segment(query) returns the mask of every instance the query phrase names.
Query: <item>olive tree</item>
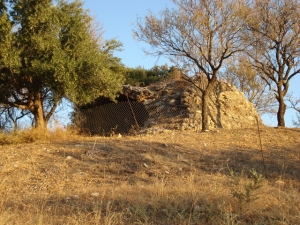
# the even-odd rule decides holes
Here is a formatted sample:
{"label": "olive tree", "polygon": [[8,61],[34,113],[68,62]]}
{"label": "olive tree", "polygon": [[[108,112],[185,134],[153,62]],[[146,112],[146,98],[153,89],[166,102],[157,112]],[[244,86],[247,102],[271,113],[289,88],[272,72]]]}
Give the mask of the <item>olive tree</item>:
{"label": "olive tree", "polygon": [[193,82],[192,77],[198,76],[200,80],[204,77],[207,81],[205,86],[196,85],[202,94],[202,130],[209,130],[208,117],[208,102],[209,96],[212,92],[217,80],[219,72],[224,67],[224,61],[228,59],[238,52],[242,51],[244,48],[243,44],[240,40],[240,34],[243,28],[239,15],[242,3],[237,0],[172,0],[176,7],[175,9],[171,9],[167,8],[156,15],[150,12],[144,19],[138,19],[134,35],[137,40],[147,43],[152,47],[147,53],[159,56],[163,55],[169,58],[178,67],[187,72],[186,80]]}
{"label": "olive tree", "polygon": [[122,70],[123,66],[118,58],[113,56],[114,51],[119,49],[120,43],[114,40],[110,41],[104,41],[100,32],[96,29],[93,19],[83,7],[83,3],[78,0],[72,2],[63,0],[54,1],[50,0],[29,0],[25,1],[15,0],[6,1],[0,0],[0,104],[30,112],[34,116],[34,126],[44,128],[64,97],[76,104],[86,103],[101,95],[113,98],[123,82]]}

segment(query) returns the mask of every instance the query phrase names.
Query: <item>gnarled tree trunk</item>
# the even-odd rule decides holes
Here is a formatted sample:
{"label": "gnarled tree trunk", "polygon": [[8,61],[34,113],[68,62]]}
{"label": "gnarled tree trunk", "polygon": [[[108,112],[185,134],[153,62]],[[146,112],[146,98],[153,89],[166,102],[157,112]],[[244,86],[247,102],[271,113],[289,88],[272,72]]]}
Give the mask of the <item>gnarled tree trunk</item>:
{"label": "gnarled tree trunk", "polygon": [[[209,126],[208,118],[209,114],[208,104],[210,95],[212,94],[214,87],[217,81],[217,78],[215,73],[210,80],[208,82],[207,86],[205,90],[202,89],[202,132],[203,131],[209,130],[210,127]],[[201,88],[197,87],[200,89],[201,91]]]}
{"label": "gnarled tree trunk", "polygon": [[44,129],[45,129],[47,124],[46,123],[45,119],[44,112],[41,95],[40,93],[36,93],[34,96],[34,100],[33,101],[29,103],[29,109],[32,114],[33,114],[35,122],[35,128]]}
{"label": "gnarled tree trunk", "polygon": [[277,115],[278,127],[285,127],[285,121],[284,117],[286,110],[286,105],[284,101],[284,94],[282,90],[281,91],[281,87],[278,86],[278,96],[277,94],[276,98],[279,104],[279,109],[278,107]]}

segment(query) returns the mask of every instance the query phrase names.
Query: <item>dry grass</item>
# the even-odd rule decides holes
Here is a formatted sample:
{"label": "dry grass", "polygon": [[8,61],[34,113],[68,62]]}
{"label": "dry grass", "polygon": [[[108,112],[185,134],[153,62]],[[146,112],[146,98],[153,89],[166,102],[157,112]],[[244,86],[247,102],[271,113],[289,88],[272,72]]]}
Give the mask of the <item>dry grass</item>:
{"label": "dry grass", "polygon": [[300,224],[300,129],[278,129],[263,127],[261,132],[268,177],[263,179],[250,170],[264,174],[258,136],[256,128],[228,130],[200,133],[173,131],[159,134],[133,137],[84,137],[61,131],[41,135],[33,131],[12,136],[0,135],[0,143],[5,144],[0,147],[0,224],[114,224]]}

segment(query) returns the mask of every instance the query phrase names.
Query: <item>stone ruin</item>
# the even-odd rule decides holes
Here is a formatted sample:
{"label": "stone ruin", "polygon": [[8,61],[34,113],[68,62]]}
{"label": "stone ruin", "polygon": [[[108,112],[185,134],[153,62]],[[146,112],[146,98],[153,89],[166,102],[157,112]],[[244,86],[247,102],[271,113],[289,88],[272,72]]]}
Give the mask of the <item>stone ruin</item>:
{"label": "stone ruin", "polygon": [[[127,133],[135,129],[144,130],[156,128],[201,131],[201,92],[193,85],[188,81],[171,79],[165,81],[159,82],[146,87],[136,87],[128,85],[123,85],[123,90],[118,99],[118,104],[102,97],[98,99],[93,103],[80,108],[86,119],[83,125],[84,128],[88,130],[93,134],[98,134]],[[209,114],[208,116],[210,129],[225,128],[241,128],[250,127],[256,124],[256,118],[261,124],[261,120],[254,106],[244,96],[244,94],[235,87],[222,81],[218,81],[211,96],[208,104]],[[200,82],[194,81],[198,85],[202,85]]]}

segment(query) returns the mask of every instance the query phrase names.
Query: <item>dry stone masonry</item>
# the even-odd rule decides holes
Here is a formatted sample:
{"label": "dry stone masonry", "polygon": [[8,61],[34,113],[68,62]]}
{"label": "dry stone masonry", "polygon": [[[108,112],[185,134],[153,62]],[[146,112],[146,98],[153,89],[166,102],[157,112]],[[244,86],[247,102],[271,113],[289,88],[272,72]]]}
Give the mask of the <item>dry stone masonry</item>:
{"label": "dry stone masonry", "polygon": [[[180,80],[170,80],[161,82],[145,87],[135,87],[128,85],[123,85],[123,93],[129,97],[143,104],[148,111],[153,113],[159,114],[164,117],[164,127],[171,129],[191,130],[200,131],[201,129],[201,102],[202,104],[201,93],[194,85],[186,81]],[[244,94],[235,87],[221,81],[218,81],[210,98],[209,105],[209,123],[210,129],[221,128],[239,128],[250,127],[256,124],[256,118],[258,118],[261,123],[261,120],[254,106],[244,96]],[[150,113],[148,125],[155,124],[155,117],[151,117],[151,113]],[[198,81],[194,81],[198,85],[202,85]],[[173,109],[174,113],[166,113]]]}
{"label": "dry stone masonry", "polygon": [[[143,133],[159,133],[174,129],[179,130],[188,130],[201,131],[202,117],[202,100],[200,90],[190,83],[186,81],[178,79],[170,79],[144,87],[138,87],[127,85],[123,85],[123,90],[117,99],[119,103],[114,103],[109,99],[102,97],[97,98],[94,102],[80,107],[78,116],[79,126],[85,131],[91,134],[103,135],[122,134],[134,134],[138,131]],[[256,118],[260,118],[253,105],[245,98],[243,93],[233,86],[221,81],[218,81],[211,96],[208,105],[209,117],[209,129],[226,128],[241,128],[250,127],[256,124]],[[196,80],[194,82],[198,87],[206,83],[201,83]]]}

